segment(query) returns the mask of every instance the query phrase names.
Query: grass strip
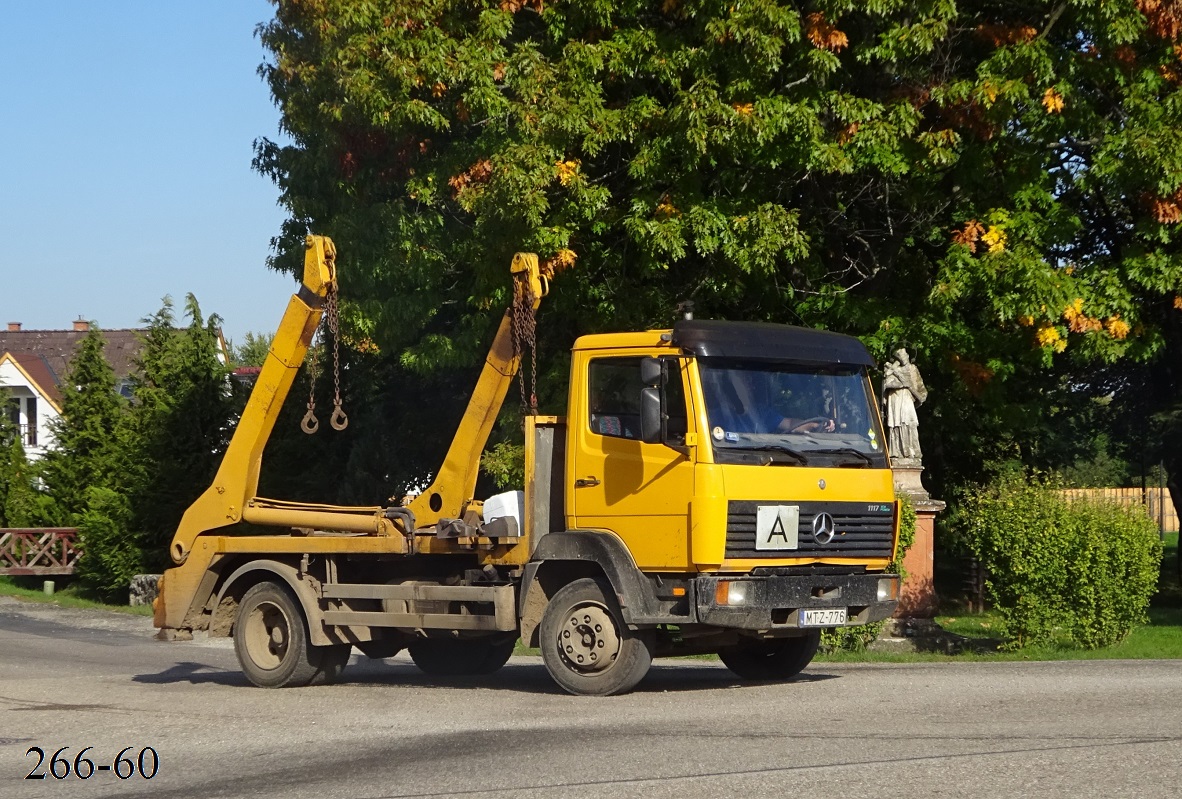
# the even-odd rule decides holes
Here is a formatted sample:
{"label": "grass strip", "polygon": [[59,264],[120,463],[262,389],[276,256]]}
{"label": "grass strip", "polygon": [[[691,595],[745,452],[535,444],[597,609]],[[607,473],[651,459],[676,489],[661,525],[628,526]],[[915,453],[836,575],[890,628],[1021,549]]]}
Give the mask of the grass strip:
{"label": "grass strip", "polygon": [[36,578],[0,576],[0,595],[38,603],[55,605],[66,608],[102,610],[142,616],[151,616],[153,609],[149,606],[112,605],[92,600],[78,595],[76,586],[67,586],[51,595],[45,594],[42,588],[28,587],[34,581],[44,581],[40,576]]}

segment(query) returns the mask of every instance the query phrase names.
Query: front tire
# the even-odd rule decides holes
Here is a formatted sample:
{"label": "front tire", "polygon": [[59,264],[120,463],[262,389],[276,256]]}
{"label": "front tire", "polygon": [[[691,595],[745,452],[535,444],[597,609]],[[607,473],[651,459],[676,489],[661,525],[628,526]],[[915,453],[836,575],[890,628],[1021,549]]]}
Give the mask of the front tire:
{"label": "front tire", "polygon": [[253,685],[266,688],[293,687],[333,682],[340,676],[349,658],[350,648],[348,644],[322,647],[310,646],[306,620],[301,606],[286,586],[270,581],[264,581],[250,588],[243,597],[235,619],[233,636],[236,654],[243,672]]}
{"label": "front tire", "polygon": [[745,639],[736,645],[719,650],[718,654],[723,663],[741,679],[754,681],[780,681],[787,680],[801,672],[811,661],[817,652],[820,642],[820,630],[813,630],[800,637],[765,639]]}
{"label": "front tire", "polygon": [[539,642],[544,663],[553,680],[567,692],[578,695],[611,695],[627,692],[640,682],[650,669],[652,658],[652,633],[629,630],[609,587],[599,579],[583,578],[566,585],[551,598],[543,613],[539,630]]}

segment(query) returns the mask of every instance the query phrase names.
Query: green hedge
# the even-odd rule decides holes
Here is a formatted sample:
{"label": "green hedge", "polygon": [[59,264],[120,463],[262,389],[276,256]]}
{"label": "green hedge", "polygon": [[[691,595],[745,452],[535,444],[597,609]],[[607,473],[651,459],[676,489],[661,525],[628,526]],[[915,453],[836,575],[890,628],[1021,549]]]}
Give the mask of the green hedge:
{"label": "green hedge", "polygon": [[1056,644],[1089,649],[1109,646],[1122,640],[1136,625],[1147,621],[1146,608],[1155,589],[1162,555],[1158,529],[1142,507],[1125,508],[1117,504],[1077,499],[1069,502],[1056,486],[1011,476],[975,491],[964,499],[957,521],[966,546],[988,571],[987,590],[1004,624],[1002,632],[1011,649],[1027,645]]}
{"label": "green hedge", "polygon": [[113,490],[92,486],[85,491],[86,506],[78,524],[79,547],[82,553],[76,567],[76,572],[83,587],[91,594],[105,601],[125,605],[128,601],[128,588],[132,577],[140,571],[141,553],[129,532],[132,513],[126,499]]}

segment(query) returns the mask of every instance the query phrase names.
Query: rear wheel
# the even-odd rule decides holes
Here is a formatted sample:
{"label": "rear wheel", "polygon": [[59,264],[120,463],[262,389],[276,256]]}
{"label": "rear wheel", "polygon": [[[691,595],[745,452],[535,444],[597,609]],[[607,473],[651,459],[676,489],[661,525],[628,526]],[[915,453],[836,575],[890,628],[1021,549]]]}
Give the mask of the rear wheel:
{"label": "rear wheel", "polygon": [[811,661],[817,652],[820,641],[820,630],[813,630],[800,637],[768,639],[746,639],[735,645],[719,650],[718,654],[723,663],[734,673],[745,680],[760,681],[787,680],[802,671]]}
{"label": "rear wheel", "polygon": [[629,691],[646,676],[652,660],[652,636],[650,632],[629,630],[609,587],[599,580],[584,577],[562,588],[552,597],[543,613],[539,630],[539,640],[544,663],[551,676],[564,690],[577,695],[611,695]]}
{"label": "rear wheel", "polygon": [[302,608],[287,587],[271,581],[264,581],[249,589],[240,603],[234,625],[233,635],[236,654],[244,674],[255,685],[269,688],[328,683],[338,679],[348,660],[350,649],[349,644],[320,647],[310,646],[306,620]]}
{"label": "rear wheel", "polygon": [[417,667],[425,673],[434,676],[467,676],[492,674],[505,665],[513,653],[515,641],[509,640],[425,638],[414,641],[406,648]]}

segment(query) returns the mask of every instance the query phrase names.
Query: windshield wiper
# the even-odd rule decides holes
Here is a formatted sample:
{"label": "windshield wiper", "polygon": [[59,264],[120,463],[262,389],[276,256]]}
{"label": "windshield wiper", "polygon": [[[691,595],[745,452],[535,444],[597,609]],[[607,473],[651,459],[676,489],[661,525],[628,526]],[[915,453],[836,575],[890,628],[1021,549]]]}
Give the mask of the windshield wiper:
{"label": "windshield wiper", "polygon": [[866,465],[872,465],[874,462],[873,458],[861,451],[851,447],[845,447],[841,448],[821,449],[809,450],[810,453],[836,455],[846,454],[855,456],[862,460]]}
{"label": "windshield wiper", "polygon": [[744,447],[741,449],[760,451],[770,451],[785,454],[794,458],[800,465],[808,465],[808,459],[802,452],[780,444],[756,444],[758,445]]}

